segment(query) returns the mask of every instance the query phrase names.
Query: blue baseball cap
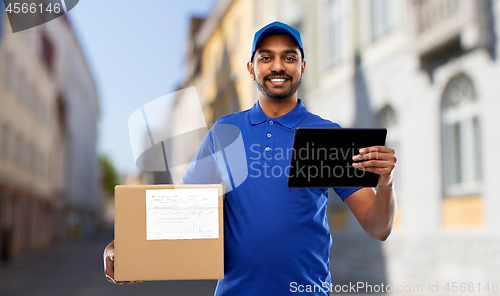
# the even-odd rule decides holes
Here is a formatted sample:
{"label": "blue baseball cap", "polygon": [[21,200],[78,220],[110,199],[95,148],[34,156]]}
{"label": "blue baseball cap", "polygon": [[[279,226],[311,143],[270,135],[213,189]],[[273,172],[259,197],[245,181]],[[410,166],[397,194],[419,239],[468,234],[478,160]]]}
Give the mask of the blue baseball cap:
{"label": "blue baseball cap", "polygon": [[251,56],[250,61],[252,61],[256,50],[261,41],[268,36],[274,34],[285,34],[289,36],[296,42],[300,49],[302,55],[302,59],[304,59],[304,52],[300,34],[300,32],[292,27],[279,21],[274,22],[269,24],[265,26],[255,33],[253,43]]}

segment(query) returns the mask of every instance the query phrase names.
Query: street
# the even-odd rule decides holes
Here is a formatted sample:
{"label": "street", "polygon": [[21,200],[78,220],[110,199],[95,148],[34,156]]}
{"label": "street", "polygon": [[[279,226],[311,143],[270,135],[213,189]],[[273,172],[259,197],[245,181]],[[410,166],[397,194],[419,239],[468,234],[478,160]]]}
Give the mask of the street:
{"label": "street", "polygon": [[103,271],[102,252],[111,239],[105,238],[56,243],[53,247],[35,251],[28,251],[19,256],[13,258],[8,265],[0,264],[0,296],[14,296],[29,295],[46,296],[65,295],[80,296],[145,295],[173,295],[177,296],[204,295],[213,295],[216,284],[216,280],[190,281],[157,281],[121,286],[109,283],[105,278]]}
{"label": "street", "polygon": [[[103,271],[102,253],[107,244],[111,241],[111,237],[73,241],[65,241],[57,243],[51,247],[40,250],[25,251],[22,255],[13,257],[8,265],[0,263],[0,296],[23,296],[27,295],[48,296],[70,295],[75,296],[103,296],[156,295],[195,296],[213,295],[216,285],[216,280],[183,281],[154,281],[122,286],[109,283],[105,278]],[[372,266],[364,264],[362,269],[368,273],[346,274],[342,271],[348,263],[358,266],[365,260],[364,256],[376,256],[377,254],[354,246],[372,246],[371,250],[378,247],[378,242],[363,236],[344,236],[336,234],[337,239],[331,250],[332,254],[330,259],[335,267],[331,269],[335,284],[350,285],[352,277],[362,282],[381,283],[388,283],[383,276],[385,272],[383,263]],[[347,251],[353,249],[357,251],[353,253]],[[352,295],[349,293],[341,293],[345,295]]]}

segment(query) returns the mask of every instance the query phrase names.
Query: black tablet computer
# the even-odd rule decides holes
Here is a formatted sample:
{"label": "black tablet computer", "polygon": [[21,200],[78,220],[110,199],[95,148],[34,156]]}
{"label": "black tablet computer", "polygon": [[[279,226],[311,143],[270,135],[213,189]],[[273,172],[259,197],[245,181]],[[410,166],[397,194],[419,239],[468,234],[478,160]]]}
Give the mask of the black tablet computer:
{"label": "black tablet computer", "polygon": [[359,149],[367,147],[380,145],[385,146],[387,130],[383,128],[360,129],[356,128],[297,128],[295,131],[292,154],[290,160],[290,167],[287,184],[289,188],[323,188],[346,187],[376,187],[378,183],[378,174],[357,169],[351,166],[353,162],[352,157],[359,153]]}

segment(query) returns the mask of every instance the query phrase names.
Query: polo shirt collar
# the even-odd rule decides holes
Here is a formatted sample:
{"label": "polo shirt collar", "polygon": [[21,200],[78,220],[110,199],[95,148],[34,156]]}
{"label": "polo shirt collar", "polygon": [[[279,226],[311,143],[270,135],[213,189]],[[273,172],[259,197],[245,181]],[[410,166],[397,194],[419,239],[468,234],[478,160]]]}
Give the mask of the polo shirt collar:
{"label": "polo shirt collar", "polygon": [[[292,128],[299,124],[303,119],[307,116],[308,112],[300,99],[298,99],[298,104],[293,110],[286,114],[280,117],[273,119],[285,127]],[[260,105],[258,100],[250,110],[250,119],[252,124],[258,124],[271,119],[262,111]]]}
{"label": "polo shirt collar", "polygon": [[249,115],[250,113],[250,118],[251,122],[253,125],[261,123],[267,120],[268,118],[266,114],[262,111],[260,106],[259,101],[257,101],[250,110]]}

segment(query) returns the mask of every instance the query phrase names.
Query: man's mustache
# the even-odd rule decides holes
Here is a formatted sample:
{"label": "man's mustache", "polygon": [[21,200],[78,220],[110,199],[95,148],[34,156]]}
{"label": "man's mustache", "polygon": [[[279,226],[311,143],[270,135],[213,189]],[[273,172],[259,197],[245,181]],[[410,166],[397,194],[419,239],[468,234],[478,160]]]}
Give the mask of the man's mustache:
{"label": "man's mustache", "polygon": [[265,76],[264,79],[266,80],[270,79],[274,77],[286,77],[288,79],[292,80],[292,76],[282,73],[284,74],[270,74]]}

